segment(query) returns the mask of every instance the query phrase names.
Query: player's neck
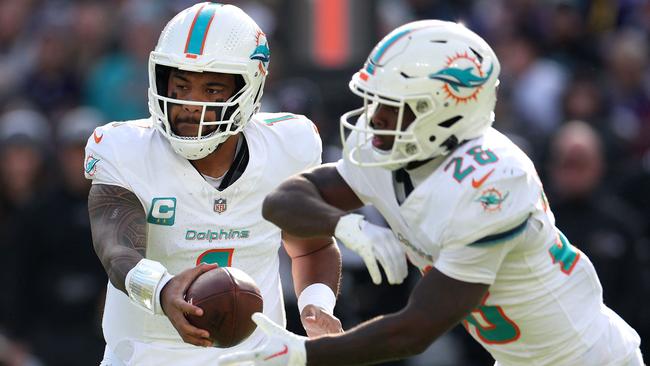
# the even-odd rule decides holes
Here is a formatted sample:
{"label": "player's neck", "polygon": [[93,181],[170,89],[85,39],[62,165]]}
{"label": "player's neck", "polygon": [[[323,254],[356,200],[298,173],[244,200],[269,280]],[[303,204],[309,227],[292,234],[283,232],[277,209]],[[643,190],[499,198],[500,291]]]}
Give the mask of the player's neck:
{"label": "player's neck", "polygon": [[201,174],[213,177],[221,177],[230,169],[237,149],[237,145],[240,138],[240,134],[238,134],[230,137],[224,142],[212,153],[201,159],[189,161]]}

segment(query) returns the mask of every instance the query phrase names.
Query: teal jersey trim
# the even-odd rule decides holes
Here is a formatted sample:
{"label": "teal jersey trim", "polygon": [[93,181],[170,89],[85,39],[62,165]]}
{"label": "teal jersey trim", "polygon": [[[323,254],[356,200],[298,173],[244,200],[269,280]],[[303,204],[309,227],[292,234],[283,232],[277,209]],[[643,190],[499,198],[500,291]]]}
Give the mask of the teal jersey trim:
{"label": "teal jersey trim", "polygon": [[468,245],[482,247],[489,246],[501,243],[511,239],[522,233],[527,226],[528,217],[524,222],[509,230],[504,232],[492,235],[487,236],[476,241]]}
{"label": "teal jersey trim", "polygon": [[266,119],[262,121],[268,126],[271,126],[275,124],[275,123],[291,120],[298,118],[294,115],[285,115],[285,116],[274,118]]}

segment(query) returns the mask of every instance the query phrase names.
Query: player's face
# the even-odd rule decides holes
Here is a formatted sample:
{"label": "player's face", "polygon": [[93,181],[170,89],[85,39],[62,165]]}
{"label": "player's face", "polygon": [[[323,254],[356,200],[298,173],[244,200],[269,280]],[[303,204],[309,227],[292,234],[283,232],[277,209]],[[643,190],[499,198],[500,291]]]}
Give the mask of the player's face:
{"label": "player's face", "polygon": [[[371,118],[370,125],[373,129],[380,130],[395,130],[398,122],[399,107],[394,107],[382,104],[379,104]],[[381,150],[388,150],[392,149],[395,137],[391,135],[374,135],[372,141],[373,146]],[[404,110],[401,130],[403,131],[415,120],[415,116],[408,105],[406,105]]]}
{"label": "player's face", "polygon": [[[203,102],[224,102],[234,94],[236,85],[234,75],[228,74],[206,72],[202,73],[185,71],[174,69],[170,73],[168,84],[168,96],[175,99]],[[197,136],[203,106],[169,104],[169,120],[173,133],[180,136]],[[221,117],[221,108],[207,108],[203,121],[214,121]],[[203,126],[202,136],[207,135],[217,129],[218,125]]]}

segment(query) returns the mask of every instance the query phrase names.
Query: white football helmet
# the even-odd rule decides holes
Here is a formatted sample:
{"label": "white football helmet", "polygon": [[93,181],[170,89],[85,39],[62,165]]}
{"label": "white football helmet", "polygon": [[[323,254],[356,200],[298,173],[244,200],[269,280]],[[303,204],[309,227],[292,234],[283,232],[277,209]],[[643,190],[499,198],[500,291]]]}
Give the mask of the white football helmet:
{"label": "white football helmet", "polygon": [[[377,166],[393,170],[402,167],[412,161],[424,160],[449,153],[462,141],[480,136],[493,123],[500,65],[494,52],[484,40],[461,24],[435,20],[425,20],[406,24],[394,30],[376,45],[362,69],[354,74],[349,84],[350,90],[364,99],[364,107],[348,112],[341,117],[341,134],[345,148],[345,156],[353,163],[360,166]],[[399,108],[396,130],[373,129],[369,122],[378,103]],[[366,148],[373,135],[391,135],[396,137],[392,149],[387,151],[373,148],[372,161],[362,158],[361,150]],[[415,115],[415,120],[403,130],[403,118],[407,104]],[[348,130],[355,134],[345,141]]]}
{"label": "white football helmet", "polygon": [[[270,57],[269,47],[265,36],[253,19],[236,6],[206,2],[197,4],[180,12],[164,28],[154,51],[149,56],[149,109],[156,122],[156,126],[169,141],[175,152],[190,160],[200,159],[208,155],[230,136],[239,133],[252,116],[259,108]],[[214,72],[240,75],[237,83],[240,87],[230,99],[224,102],[205,102],[189,101],[170,98],[167,94],[167,85],[170,68],[194,72]],[[170,126],[168,112],[170,103],[178,105],[193,105],[203,107],[197,136],[188,137],[175,135]],[[204,121],[206,110],[217,107],[221,112],[216,121]],[[202,134],[204,126],[218,125],[217,129],[210,133]]]}

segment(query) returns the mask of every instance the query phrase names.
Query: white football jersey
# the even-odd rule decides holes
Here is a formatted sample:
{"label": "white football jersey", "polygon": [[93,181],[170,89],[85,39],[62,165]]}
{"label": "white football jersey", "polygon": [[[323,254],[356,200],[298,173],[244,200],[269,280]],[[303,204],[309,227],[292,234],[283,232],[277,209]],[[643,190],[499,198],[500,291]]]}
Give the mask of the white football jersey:
{"label": "white football jersey", "polygon": [[[126,188],[137,196],[145,211],[147,223],[147,239],[146,258],[161,262],[173,275],[204,262],[239,268],[251,276],[260,288],[264,302],[263,312],[277,323],[285,325],[284,308],[278,269],[279,263],[278,252],[281,242],[281,230],[261,216],[261,206],[265,196],[288,177],[320,163],[321,142],[313,122],[302,116],[290,114],[256,114],[243,131],[249,151],[249,161],[242,175],[221,192],[209,184],[190,162],[174,152],[169,143],[153,125],[151,119],[110,123],[96,129],[86,145],[85,175],[96,184],[116,185]],[[126,294],[116,289],[109,282],[103,321],[104,335],[108,346],[116,354],[124,353],[123,348],[130,349],[127,364],[154,365],[179,364],[180,359],[189,364],[212,364],[224,350],[213,348],[200,348],[184,343],[166,316],[148,314],[132,303]],[[257,330],[249,339],[227,351],[250,349],[261,343],[264,334]]]}
{"label": "white football jersey", "polygon": [[[601,286],[593,266],[587,257],[569,242],[557,228],[533,164],[525,154],[506,137],[491,128],[482,137],[465,142],[449,155],[438,158],[410,172],[415,188],[400,204],[397,199],[404,187],[393,178],[394,173],[380,168],[361,168],[341,159],[337,165],[337,170],[364,203],[373,205],[382,213],[400,242],[404,244],[410,261],[424,272],[433,267],[450,277],[464,282],[490,284],[489,291],[480,305],[462,323],[472,336],[488,350],[500,365],[620,365],[632,356],[641,342],[637,333],[618,316],[603,304]],[[374,159],[369,142],[362,151],[364,159]]]}

